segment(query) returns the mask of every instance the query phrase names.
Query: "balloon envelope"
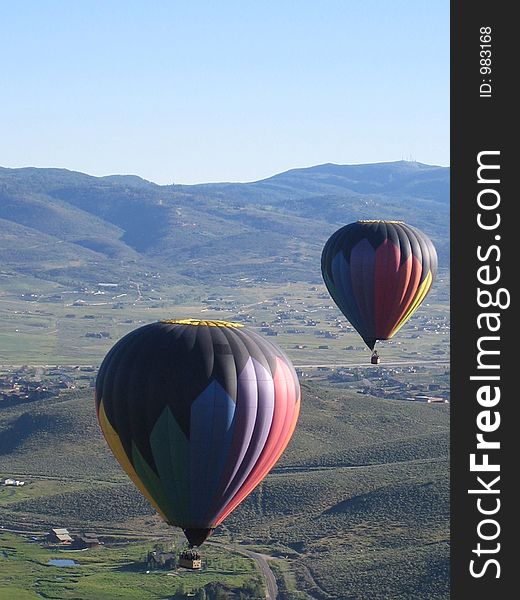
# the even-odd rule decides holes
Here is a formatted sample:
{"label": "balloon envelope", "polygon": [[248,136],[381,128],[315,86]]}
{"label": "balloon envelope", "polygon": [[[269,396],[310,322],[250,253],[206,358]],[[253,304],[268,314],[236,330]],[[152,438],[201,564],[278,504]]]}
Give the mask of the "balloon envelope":
{"label": "balloon envelope", "polygon": [[300,403],[300,388],[294,368],[282,351],[259,335],[238,324],[216,321],[183,320],[158,322],[138,328],[118,341],[104,359],[97,376],[95,397],[99,423],[110,448],[125,471],[166,522],[182,528],[191,545],[200,545],[212,531],[261,481],[279,458],[289,441],[296,425]]}
{"label": "balloon envelope", "polygon": [[423,232],[400,221],[359,221],[345,226],[336,231],[325,244],[321,261],[323,278],[330,294],[341,311],[359,333],[369,347],[373,349],[376,341],[390,339],[415,312],[426,296],[431,286],[437,270],[437,254],[431,241]]}

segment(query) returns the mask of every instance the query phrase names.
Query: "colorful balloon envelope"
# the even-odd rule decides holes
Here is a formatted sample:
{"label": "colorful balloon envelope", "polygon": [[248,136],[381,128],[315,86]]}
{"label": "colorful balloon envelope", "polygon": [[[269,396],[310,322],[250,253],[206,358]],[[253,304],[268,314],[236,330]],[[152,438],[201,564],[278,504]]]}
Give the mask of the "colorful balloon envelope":
{"label": "colorful balloon envelope", "polygon": [[191,546],[198,546],[249,495],[273,467],[286,447],[295,429],[300,407],[300,388],[293,366],[281,350],[261,336],[239,324],[220,321],[173,320],[153,323],[134,330],[117,342],[104,359],[97,376],[95,396],[98,419],[107,443],[124,470],[165,521],[183,529]]}
{"label": "colorful balloon envelope", "polygon": [[361,336],[369,348],[373,349],[377,340],[386,340],[392,338],[419,307],[430,289],[437,270],[437,254],[431,241],[423,232],[400,221],[360,221],[346,225],[336,231],[325,244],[322,254],[322,274],[329,293],[341,311]]}

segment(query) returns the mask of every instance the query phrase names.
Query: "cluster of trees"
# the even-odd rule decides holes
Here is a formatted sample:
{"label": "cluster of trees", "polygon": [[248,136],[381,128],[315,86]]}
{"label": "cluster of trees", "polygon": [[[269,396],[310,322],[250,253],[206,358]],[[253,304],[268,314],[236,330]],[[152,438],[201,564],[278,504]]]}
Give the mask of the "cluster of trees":
{"label": "cluster of trees", "polygon": [[178,564],[178,558],[177,553],[175,550],[175,545],[173,544],[167,547],[160,543],[156,543],[154,546],[153,551],[148,552],[145,561],[148,570],[155,570],[160,569],[171,570],[176,568]]}
{"label": "cluster of trees", "polygon": [[233,590],[219,583],[211,583],[198,590],[195,596],[195,600],[263,600],[265,597],[265,592],[260,582],[258,581],[250,581],[243,585],[241,588]]}

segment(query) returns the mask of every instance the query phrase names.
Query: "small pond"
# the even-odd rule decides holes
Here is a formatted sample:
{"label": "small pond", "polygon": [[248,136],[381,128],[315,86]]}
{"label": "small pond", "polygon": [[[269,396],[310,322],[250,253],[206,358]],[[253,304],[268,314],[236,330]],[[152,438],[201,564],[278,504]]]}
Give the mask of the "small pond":
{"label": "small pond", "polygon": [[46,564],[60,567],[75,566],[79,566],[79,563],[71,559],[50,559]]}

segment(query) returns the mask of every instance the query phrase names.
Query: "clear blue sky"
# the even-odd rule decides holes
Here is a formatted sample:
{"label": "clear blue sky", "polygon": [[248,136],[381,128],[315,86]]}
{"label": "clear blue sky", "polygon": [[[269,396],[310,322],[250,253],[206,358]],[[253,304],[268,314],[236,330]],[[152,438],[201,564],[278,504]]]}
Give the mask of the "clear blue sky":
{"label": "clear blue sky", "polygon": [[449,165],[449,0],[399,0],[123,0],[2,1],[0,23],[0,165],[6,167],[34,166],[67,168],[95,175],[136,174],[158,183],[184,183],[257,180],[288,169],[330,162],[345,164],[389,161],[412,157],[423,163]]}

